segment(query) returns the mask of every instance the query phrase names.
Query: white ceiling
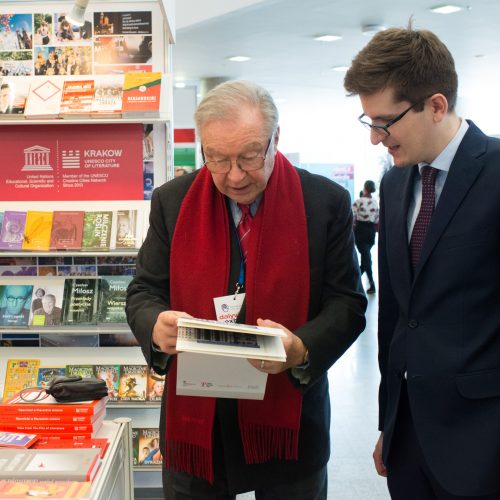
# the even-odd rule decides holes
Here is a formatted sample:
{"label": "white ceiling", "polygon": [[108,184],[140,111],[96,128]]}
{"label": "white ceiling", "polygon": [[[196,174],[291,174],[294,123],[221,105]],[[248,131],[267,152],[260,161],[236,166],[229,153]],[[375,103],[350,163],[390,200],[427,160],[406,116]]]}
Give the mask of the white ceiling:
{"label": "white ceiling", "polygon": [[[491,103],[498,113],[500,100],[494,92],[500,81],[500,0],[470,0],[468,4],[457,3],[467,8],[455,14],[443,15],[430,12],[429,7],[437,5],[431,0],[377,0],[232,0],[176,0],[177,21],[176,44],[173,48],[173,63],[174,77],[192,84],[206,77],[239,78],[253,80],[269,89],[275,97],[289,101],[307,98],[313,102],[317,99],[346,99],[342,84],[343,74],[330,69],[337,65],[349,65],[355,54],[370,40],[362,33],[361,26],[365,24],[380,24],[386,26],[406,26],[411,15],[415,28],[433,30],[448,46],[455,57],[460,83],[459,95],[471,99],[477,94],[491,93]],[[312,36],[326,33],[342,35],[342,40],[329,43],[315,41]],[[247,55],[253,59],[243,63],[230,62],[226,58],[234,55]]]}

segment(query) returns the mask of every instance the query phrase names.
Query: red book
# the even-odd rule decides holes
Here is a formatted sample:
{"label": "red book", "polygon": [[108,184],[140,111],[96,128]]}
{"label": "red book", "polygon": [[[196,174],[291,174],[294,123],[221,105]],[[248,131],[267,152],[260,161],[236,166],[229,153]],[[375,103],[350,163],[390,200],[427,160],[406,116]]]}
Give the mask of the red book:
{"label": "red book", "polygon": [[44,424],[39,425],[34,423],[26,424],[20,423],[4,424],[0,424],[0,430],[10,432],[34,433],[40,435],[66,433],[71,433],[81,435],[84,433],[96,433],[102,426],[103,420],[102,418],[91,424],[58,424],[52,423],[44,425]]}
{"label": "red book", "polygon": [[55,250],[64,249],[81,249],[82,243],[84,211],[54,211],[53,215],[52,230],[50,240],[50,248]]}
{"label": "red book", "polygon": [[59,116],[63,118],[78,118],[88,116],[90,115],[94,90],[94,79],[89,79],[87,80],[67,80],[64,82]]}
{"label": "red book", "polygon": [[105,406],[102,410],[95,414],[90,415],[86,414],[72,414],[68,415],[64,414],[58,414],[54,415],[50,414],[16,414],[0,415],[0,429],[4,425],[20,424],[23,425],[60,425],[58,424],[64,425],[91,424],[95,422],[99,419],[103,419],[106,414],[106,410]]}
{"label": "red book", "polygon": [[64,415],[68,416],[79,415],[94,415],[100,412],[106,405],[108,398],[106,397],[101,399],[86,402],[70,403],[58,403],[51,395],[41,401],[23,402],[18,393],[0,404],[0,418],[5,419],[5,416],[14,414],[35,415]]}

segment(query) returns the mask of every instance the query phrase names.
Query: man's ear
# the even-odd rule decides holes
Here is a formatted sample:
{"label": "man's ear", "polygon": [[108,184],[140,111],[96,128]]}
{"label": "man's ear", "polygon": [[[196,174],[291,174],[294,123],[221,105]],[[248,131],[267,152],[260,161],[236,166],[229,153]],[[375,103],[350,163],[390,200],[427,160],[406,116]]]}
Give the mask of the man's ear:
{"label": "man's ear", "polygon": [[432,95],[429,99],[429,104],[431,112],[433,116],[433,120],[436,122],[441,122],[446,115],[448,111],[448,105],[447,98],[441,93],[437,93]]}
{"label": "man's ear", "polygon": [[280,127],[278,126],[274,135],[274,150],[277,151],[277,147],[279,142],[280,131]]}

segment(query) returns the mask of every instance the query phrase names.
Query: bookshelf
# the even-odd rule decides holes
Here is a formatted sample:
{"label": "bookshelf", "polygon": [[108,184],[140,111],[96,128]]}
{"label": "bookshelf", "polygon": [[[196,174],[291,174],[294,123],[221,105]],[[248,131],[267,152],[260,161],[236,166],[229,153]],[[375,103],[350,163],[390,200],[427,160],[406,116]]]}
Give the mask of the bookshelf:
{"label": "bookshelf", "polygon": [[[0,120],[0,133],[7,132],[20,137],[31,133],[35,138],[39,131],[54,135],[54,126],[63,126],[69,131],[70,139],[79,140],[76,132],[83,125],[95,128],[103,138],[118,125],[128,125],[141,124],[144,129],[152,125],[151,142],[153,156],[142,158],[141,169],[149,163],[156,187],[173,177],[172,144],[172,118],[171,47],[175,40],[175,23],[174,0],[154,0],[137,2],[133,0],[119,0],[95,1],[91,0],[88,6],[86,17],[95,27],[96,17],[102,12],[110,13],[110,19],[120,19],[120,13],[150,13],[151,25],[150,41],[152,45],[150,58],[140,63],[144,66],[151,65],[146,71],[160,71],[165,77],[166,84],[162,86],[161,109],[158,117],[108,118],[33,119],[12,119]],[[148,227],[149,201],[145,199],[120,197],[116,192],[109,198],[106,193],[89,198],[81,190],[69,195],[61,195],[56,187],[45,191],[49,195],[40,197],[40,190],[16,190],[7,186],[4,179],[0,179],[5,184],[0,187],[7,196],[3,198],[1,210],[116,210],[122,207],[140,209],[144,233]],[[1,347],[0,352],[0,388],[3,393],[7,358],[40,358],[44,367],[71,364],[145,364],[140,347],[115,347]],[[38,53],[45,55],[44,48],[37,36],[35,28],[35,14],[52,14],[54,29],[48,46],[63,54],[90,50],[92,54],[92,74],[105,71],[95,54],[96,31],[93,26],[93,38],[79,43],[56,40],[56,25],[62,14],[70,10],[70,4],[62,0],[43,3],[33,0],[14,0],[0,5],[0,14],[27,16],[33,15],[32,51],[31,70],[30,78],[35,78],[35,59]],[[153,427],[159,424],[159,403],[145,402],[109,402],[107,418],[131,418],[130,427]],[[103,252],[65,251],[30,252],[24,251],[0,251],[0,258],[6,257],[14,259],[33,258],[37,269],[46,258],[86,258],[98,265],[100,257],[135,257],[138,249],[122,249]],[[62,335],[129,334],[128,325],[100,325],[87,327],[44,327],[43,332]],[[142,467],[134,473],[135,487],[161,487],[161,474],[158,468]],[[128,32],[102,34],[100,45],[105,45],[111,36],[121,47],[132,46],[141,34],[137,27]],[[13,331],[17,333],[33,333],[33,327],[15,328],[0,327],[1,334]],[[0,161],[0,170],[4,170],[14,162],[4,151]],[[128,66],[122,62],[110,66],[110,72]],[[24,147],[43,146],[39,139],[34,139]],[[12,61],[0,61],[2,68],[14,68]],[[2,46],[0,51],[16,51]],[[101,494],[95,498],[113,498]],[[130,446],[124,451],[130,457]],[[141,175],[141,192],[143,179]]]}

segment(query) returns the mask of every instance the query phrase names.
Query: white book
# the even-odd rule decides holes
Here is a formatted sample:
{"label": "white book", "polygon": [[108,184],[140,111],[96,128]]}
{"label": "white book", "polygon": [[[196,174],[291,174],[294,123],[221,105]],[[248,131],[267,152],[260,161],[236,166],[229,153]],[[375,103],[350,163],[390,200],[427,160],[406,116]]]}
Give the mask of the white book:
{"label": "white book", "polygon": [[122,107],[123,90],[124,74],[119,75],[97,75],[94,79],[94,94],[91,109],[91,118],[117,118],[121,117]]}
{"label": "white book", "polygon": [[286,353],[281,338],[287,335],[282,329],[232,323],[225,323],[212,320],[207,320],[192,318],[179,318],[177,323],[178,327],[178,333],[176,349],[180,351],[245,358],[274,361],[286,361]]}
{"label": "white book", "polygon": [[50,76],[46,77],[37,77],[33,79],[28,96],[25,113],[25,118],[30,119],[47,119],[58,118],[64,81],[64,77],[60,76]]}

